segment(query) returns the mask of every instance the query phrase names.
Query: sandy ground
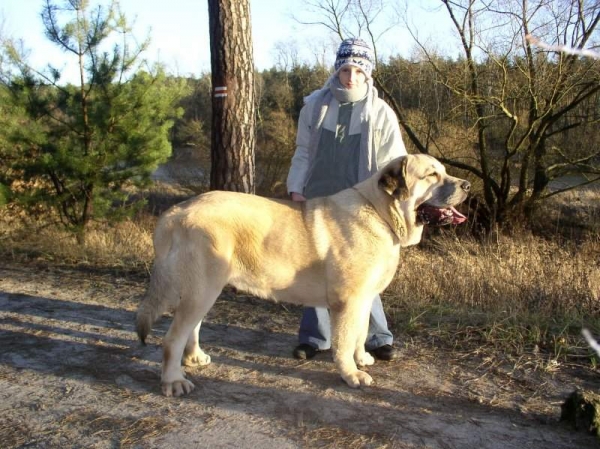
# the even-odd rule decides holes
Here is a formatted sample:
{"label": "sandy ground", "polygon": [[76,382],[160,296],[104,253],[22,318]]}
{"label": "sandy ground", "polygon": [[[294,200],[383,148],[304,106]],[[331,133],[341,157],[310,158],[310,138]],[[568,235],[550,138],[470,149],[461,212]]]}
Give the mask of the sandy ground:
{"label": "sandy ground", "polygon": [[167,315],[158,322],[146,348],[138,343],[133,328],[135,308],[148,280],[144,277],[76,268],[22,266],[0,263],[0,446],[4,448],[110,448],[129,447],[152,448],[463,448],[493,449],[508,448],[579,449],[600,447],[597,439],[559,422],[561,403],[575,387],[600,388],[600,373],[575,366],[559,365],[543,370],[538,365],[513,362],[507,355],[505,364],[493,363],[475,352],[463,353],[443,349],[425,338],[417,339],[396,335],[403,356],[396,363],[379,362],[368,369],[376,384],[365,390],[351,390],[339,379],[328,353],[320,354],[314,361],[304,362],[291,358],[300,309],[274,304],[226,291],[206,320],[201,332],[204,350],[212,356],[212,365],[187,371],[197,388],[185,398],[166,398],[161,395],[159,381],[161,352],[160,342],[171,320]]}

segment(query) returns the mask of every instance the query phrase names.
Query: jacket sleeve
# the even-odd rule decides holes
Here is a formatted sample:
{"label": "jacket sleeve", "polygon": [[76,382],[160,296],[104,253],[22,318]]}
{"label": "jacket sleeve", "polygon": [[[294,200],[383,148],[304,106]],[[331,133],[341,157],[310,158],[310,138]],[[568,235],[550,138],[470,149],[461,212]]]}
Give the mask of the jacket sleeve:
{"label": "jacket sleeve", "polygon": [[288,173],[287,182],[287,189],[288,193],[296,192],[302,194],[307,180],[309,168],[309,145],[311,133],[310,126],[310,112],[311,108],[308,104],[302,108],[299,116],[296,140],[296,149],[291,161],[291,165]]}
{"label": "jacket sleeve", "polygon": [[384,122],[383,122],[380,146],[377,152],[377,167],[381,168],[394,159],[400,156],[406,155],[407,153],[401,134],[397,116],[389,106],[382,99],[383,106]]}

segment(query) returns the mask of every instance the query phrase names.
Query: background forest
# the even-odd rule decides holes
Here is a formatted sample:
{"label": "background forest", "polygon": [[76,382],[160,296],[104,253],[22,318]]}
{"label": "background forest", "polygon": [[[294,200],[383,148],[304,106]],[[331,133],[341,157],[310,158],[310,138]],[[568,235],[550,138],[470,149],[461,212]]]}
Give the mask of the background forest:
{"label": "background forest", "polygon": [[[506,229],[516,223],[530,227],[542,202],[564,190],[600,180],[600,151],[596,145],[599,129],[600,60],[588,49],[596,47],[600,6],[595,2],[537,0],[533,2],[440,2],[453,28],[452,49],[420,40],[418,30],[412,29],[406,17],[405,26],[414,37],[414,51],[410,58],[392,55],[378,63],[374,76],[379,92],[396,112],[410,151],[433,154],[475,185],[470,206],[472,229],[488,233],[497,226]],[[84,239],[84,230],[92,220],[112,217],[116,200],[123,206],[131,203],[121,189],[127,182],[143,188],[158,165],[165,162],[175,147],[174,157],[194,156],[205,173],[211,133],[212,89],[209,73],[194,79],[174,78],[160,64],[150,65],[142,57],[150,42],[132,39],[130,23],[116,4],[94,7],[86,1],[70,0],[61,4],[46,0],[41,17],[49,40],[72,56],[80,74],[78,84],[61,83],[61,71],[50,64],[44,69],[28,65],[25,43],[4,37],[0,62],[0,97],[3,101],[0,119],[0,186],[2,199],[37,209],[41,203],[58,213],[63,224]],[[298,60],[294,49],[279,45],[279,64],[255,75],[256,184],[260,194],[281,194],[286,169],[293,151],[297,118],[305,96],[322,85],[332,69],[324,59],[311,64]],[[320,26],[327,27],[333,36],[364,35],[378,48],[374,27],[386,6],[383,2],[317,1],[308,3]]]}

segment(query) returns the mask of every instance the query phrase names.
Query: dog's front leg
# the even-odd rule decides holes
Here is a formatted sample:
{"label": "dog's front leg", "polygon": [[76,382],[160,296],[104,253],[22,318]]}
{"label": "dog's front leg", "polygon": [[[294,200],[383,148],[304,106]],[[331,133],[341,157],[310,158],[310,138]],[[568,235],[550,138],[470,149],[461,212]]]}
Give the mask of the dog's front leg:
{"label": "dog's front leg", "polygon": [[364,333],[361,330],[361,314],[363,308],[359,302],[353,305],[345,304],[340,304],[331,306],[330,311],[332,323],[332,335],[333,357],[342,378],[350,387],[357,388],[363,386],[368,386],[372,384],[372,377],[367,373],[358,369],[355,360],[355,354],[357,350],[357,343],[359,336]]}
{"label": "dog's front leg", "polygon": [[373,365],[375,361],[374,357],[365,350],[365,345],[368,334],[370,314],[370,310],[372,306],[372,301],[366,301],[363,310],[358,314],[357,333],[357,337],[355,345],[354,360],[359,367]]}

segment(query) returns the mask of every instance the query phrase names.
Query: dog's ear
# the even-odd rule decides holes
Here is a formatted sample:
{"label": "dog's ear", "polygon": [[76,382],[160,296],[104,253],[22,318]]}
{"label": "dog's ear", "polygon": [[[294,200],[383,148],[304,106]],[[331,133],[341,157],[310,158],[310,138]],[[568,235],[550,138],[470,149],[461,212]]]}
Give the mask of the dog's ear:
{"label": "dog's ear", "polygon": [[406,181],[408,157],[404,156],[393,161],[388,164],[383,171],[379,180],[379,184],[380,188],[390,195],[400,200],[405,200],[409,198],[409,190]]}

